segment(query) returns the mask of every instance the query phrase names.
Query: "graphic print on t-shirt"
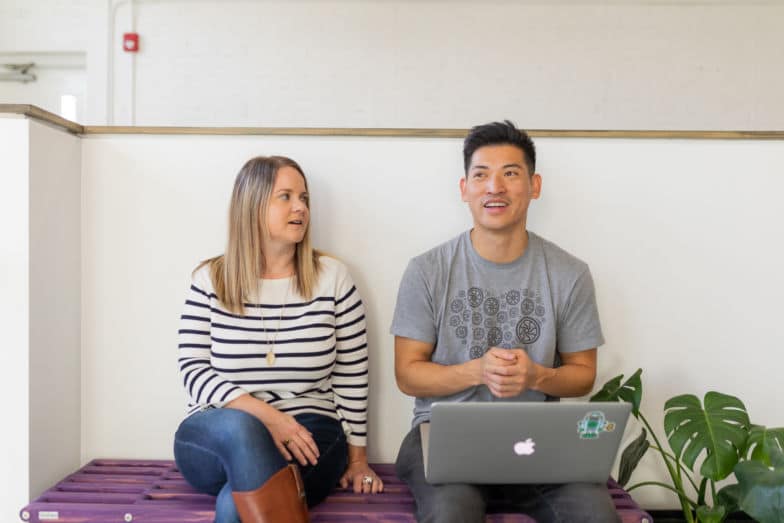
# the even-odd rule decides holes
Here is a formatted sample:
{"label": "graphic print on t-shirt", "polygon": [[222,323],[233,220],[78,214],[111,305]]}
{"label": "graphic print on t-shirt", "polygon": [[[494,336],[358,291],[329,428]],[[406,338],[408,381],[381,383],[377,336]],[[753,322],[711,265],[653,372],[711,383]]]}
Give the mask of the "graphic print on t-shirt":
{"label": "graphic print on t-shirt", "polygon": [[546,311],[541,291],[532,289],[511,289],[499,292],[495,290],[472,287],[466,290],[459,290],[456,295],[449,300],[449,313],[448,322],[456,337],[469,348],[470,358],[480,358],[490,347],[521,348],[526,350],[539,339],[545,319]]}

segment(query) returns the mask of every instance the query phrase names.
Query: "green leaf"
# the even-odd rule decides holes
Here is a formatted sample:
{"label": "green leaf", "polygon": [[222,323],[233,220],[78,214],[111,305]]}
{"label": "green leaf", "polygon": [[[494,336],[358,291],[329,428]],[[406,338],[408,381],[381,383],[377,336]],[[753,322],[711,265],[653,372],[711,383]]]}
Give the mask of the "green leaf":
{"label": "green leaf", "polygon": [[703,477],[701,482],[700,482],[697,501],[698,505],[705,505],[705,500],[707,488],[707,483],[708,485],[709,478]]}
{"label": "green leaf", "polygon": [[626,447],[622,453],[619,468],[618,483],[622,486],[626,486],[633,472],[650,445],[647,439],[647,431],[643,428],[641,434],[632,442]]}
{"label": "green leaf", "polygon": [[642,386],[641,377],[642,369],[638,368],[635,373],[622,383],[623,375],[619,375],[606,382],[602,388],[590,398],[590,401],[625,401],[632,403],[632,412],[636,418],[639,416],[639,411],[642,395]]}
{"label": "green leaf", "polygon": [[771,452],[775,449],[781,450],[784,449],[784,428],[779,428],[769,429],[763,426],[757,425],[752,425],[745,449],[743,450],[742,455],[748,459],[757,460],[768,466],[771,465]]}
{"label": "green leaf", "polygon": [[739,507],[738,501],[740,493],[738,484],[730,484],[720,489],[717,493],[717,498],[716,502],[726,507],[727,513],[731,513],[737,511]]}
{"label": "green leaf", "polygon": [[702,505],[697,508],[697,513],[698,521],[702,523],[720,523],[723,521],[727,514],[725,507],[718,505],[714,507],[709,507],[705,505]]}
{"label": "green leaf", "polygon": [[681,395],[672,398],[665,403],[665,415],[664,420],[665,432],[674,454],[693,472],[696,459],[705,451],[705,457],[700,469],[701,474],[715,481],[726,478],[738,462],[740,450],[745,448],[749,424],[749,419],[744,405],[738,398],[713,391],[705,395],[704,408],[697,397],[693,395]]}
{"label": "green leaf", "polygon": [[780,469],[784,469],[784,450],[780,449],[770,448],[770,455],[771,467],[775,467]]}
{"label": "green leaf", "polygon": [[784,521],[784,452],[774,448],[771,453],[771,460],[772,466],[768,467],[759,461],[742,461],[735,468],[735,474],[738,480],[739,502],[740,508],[757,521],[761,523],[779,523]]}

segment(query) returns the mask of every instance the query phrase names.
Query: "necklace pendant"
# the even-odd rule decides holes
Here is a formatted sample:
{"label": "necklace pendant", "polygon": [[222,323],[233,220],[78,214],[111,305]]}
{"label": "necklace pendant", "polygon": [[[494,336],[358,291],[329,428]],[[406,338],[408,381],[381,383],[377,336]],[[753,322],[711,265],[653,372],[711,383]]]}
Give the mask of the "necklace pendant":
{"label": "necklace pendant", "polygon": [[266,357],[267,364],[270,366],[273,366],[275,362],[275,355],[273,351],[272,350],[268,350]]}

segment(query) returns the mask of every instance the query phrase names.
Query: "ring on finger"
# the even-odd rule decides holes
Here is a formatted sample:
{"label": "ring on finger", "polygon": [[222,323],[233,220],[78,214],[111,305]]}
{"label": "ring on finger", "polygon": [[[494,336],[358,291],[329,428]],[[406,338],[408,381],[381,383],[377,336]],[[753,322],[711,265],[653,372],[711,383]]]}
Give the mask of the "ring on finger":
{"label": "ring on finger", "polygon": [[362,480],[362,483],[366,485],[372,485],[374,481],[374,479],[373,477],[369,475],[365,475]]}
{"label": "ring on finger", "polygon": [[282,443],[284,446],[288,446],[292,441],[290,438],[287,438],[283,440]]}

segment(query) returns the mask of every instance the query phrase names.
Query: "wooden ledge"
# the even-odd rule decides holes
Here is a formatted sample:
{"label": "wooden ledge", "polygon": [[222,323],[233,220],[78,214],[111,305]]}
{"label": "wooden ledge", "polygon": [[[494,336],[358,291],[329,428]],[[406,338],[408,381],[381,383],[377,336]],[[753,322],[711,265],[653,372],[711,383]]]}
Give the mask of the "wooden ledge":
{"label": "wooden ledge", "polygon": [[[284,127],[134,127],[112,126],[84,126],[84,135],[130,134],[151,135],[259,135],[383,137],[464,138],[469,129],[405,128],[306,128]],[[664,139],[778,140],[784,140],[784,131],[681,131],[653,130],[545,130],[533,129],[528,131],[529,135],[535,138],[545,137],[568,138]]]}
{"label": "wooden ledge", "polygon": [[[33,105],[0,104],[0,113],[20,114],[58,127],[72,133],[86,136],[105,135],[228,135],[244,136],[257,135],[282,136],[334,136],[379,137],[463,138],[469,129],[407,128],[335,128],[275,127],[194,127],[172,126],[83,126]],[[711,131],[689,130],[557,130],[533,129],[528,131],[531,137],[641,139],[768,140],[784,140],[784,131]]]}
{"label": "wooden ledge", "polygon": [[0,113],[19,114],[49,124],[75,134],[84,134],[84,127],[74,122],[68,120],[50,112],[33,105],[25,104],[0,104]]}

